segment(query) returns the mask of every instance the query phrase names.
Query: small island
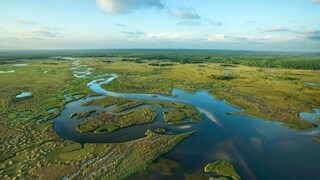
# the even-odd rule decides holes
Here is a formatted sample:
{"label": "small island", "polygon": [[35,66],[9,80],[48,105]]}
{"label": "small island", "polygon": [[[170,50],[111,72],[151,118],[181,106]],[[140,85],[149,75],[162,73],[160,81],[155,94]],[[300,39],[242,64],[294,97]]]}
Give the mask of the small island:
{"label": "small island", "polygon": [[152,108],[153,107],[147,107],[140,109],[136,109],[124,114],[109,114],[111,113],[104,112],[97,116],[92,118],[88,118],[84,121],[78,124],[77,123],[76,130],[81,133],[92,132],[93,132],[97,134],[104,134],[112,132],[121,128],[129,127],[130,126],[149,123],[153,121],[156,118],[157,114]]}
{"label": "small island", "polygon": [[[217,174],[218,175],[225,176],[220,178],[219,179],[227,177],[233,178],[231,179],[236,180],[241,180],[240,176],[239,175],[235,169],[232,165],[232,164],[227,161],[223,160],[219,160],[212,163],[207,164],[204,169],[205,172],[208,173],[212,172]],[[209,178],[212,180],[216,178]]]}

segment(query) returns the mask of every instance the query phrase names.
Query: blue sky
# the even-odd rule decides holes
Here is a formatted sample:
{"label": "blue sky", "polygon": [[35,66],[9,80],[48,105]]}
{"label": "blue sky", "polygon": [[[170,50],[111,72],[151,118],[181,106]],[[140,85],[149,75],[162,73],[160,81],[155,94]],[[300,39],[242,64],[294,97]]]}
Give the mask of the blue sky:
{"label": "blue sky", "polygon": [[200,49],[229,49],[252,50],[279,50],[302,51],[320,51],[320,0],[212,0],[30,0],[26,1],[18,0],[0,1],[0,49],[79,49],[112,48],[177,48]]}

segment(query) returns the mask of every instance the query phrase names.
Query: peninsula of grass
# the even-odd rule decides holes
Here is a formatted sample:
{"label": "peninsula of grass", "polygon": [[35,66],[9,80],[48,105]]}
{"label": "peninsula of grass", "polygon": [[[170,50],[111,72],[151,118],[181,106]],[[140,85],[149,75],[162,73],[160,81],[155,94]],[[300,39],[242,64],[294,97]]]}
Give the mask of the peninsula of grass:
{"label": "peninsula of grass", "polygon": [[313,138],[311,139],[317,142],[320,142],[320,137],[318,138]]}
{"label": "peninsula of grass", "polygon": [[105,112],[104,112],[97,116],[92,118],[88,118],[84,121],[76,125],[76,130],[81,133],[92,132],[96,133],[97,134],[104,134],[112,132],[121,128],[129,127],[130,126],[144,124],[152,122],[155,118],[156,118],[157,114],[153,109],[152,107],[147,107],[140,109],[136,109],[124,114],[112,114]]}
{"label": "peninsula of grass", "polygon": [[77,118],[75,119],[81,118],[85,118],[89,117],[92,113],[96,112],[96,110],[90,110],[80,113],[76,113],[78,112],[71,113],[69,117],[72,118]]}
{"label": "peninsula of grass", "polygon": [[207,164],[204,169],[204,170],[206,173],[210,173],[211,172],[221,176],[233,178],[231,179],[235,180],[241,180],[241,179],[234,167],[233,168],[232,164],[227,161],[226,161],[219,160],[212,163]]}

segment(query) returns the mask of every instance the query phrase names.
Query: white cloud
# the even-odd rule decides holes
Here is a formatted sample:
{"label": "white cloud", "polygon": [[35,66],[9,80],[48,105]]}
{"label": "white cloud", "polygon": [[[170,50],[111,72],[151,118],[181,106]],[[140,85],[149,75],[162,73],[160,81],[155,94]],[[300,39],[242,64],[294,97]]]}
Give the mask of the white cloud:
{"label": "white cloud", "polygon": [[179,8],[181,9],[176,10],[175,15],[177,17],[185,19],[200,19],[201,17],[196,13],[191,11],[191,10],[183,8]]}
{"label": "white cloud", "polygon": [[151,40],[190,40],[195,38],[194,34],[190,33],[183,32],[179,32],[169,33],[162,32],[160,33],[151,33],[147,34],[146,39]]}
{"label": "white cloud", "polygon": [[96,0],[96,1],[98,5],[104,12],[112,14],[119,14],[128,13],[136,9],[145,8],[152,8],[150,7],[159,8],[163,8],[164,6],[161,0]]}
{"label": "white cloud", "polygon": [[225,41],[229,38],[225,35],[223,34],[213,34],[208,36],[207,37],[207,41],[214,42],[218,42]]}
{"label": "white cloud", "polygon": [[298,33],[307,34],[320,34],[320,30],[313,29],[309,29],[307,30],[301,31]]}
{"label": "white cloud", "polygon": [[320,0],[312,0],[313,4],[314,3],[320,4]]}
{"label": "white cloud", "polygon": [[221,34],[213,34],[205,36],[206,40],[210,42],[251,42],[278,42],[294,40],[295,38],[291,36],[283,36],[265,35],[261,36],[257,35],[243,35],[237,36]]}
{"label": "white cloud", "polygon": [[319,41],[320,39],[320,30],[313,29],[309,29],[309,30],[302,31],[300,32],[303,38],[306,39]]}
{"label": "white cloud", "polygon": [[286,40],[282,37],[284,36],[279,36],[267,35],[261,36],[251,35],[247,35],[245,36],[235,37],[236,40],[238,38],[240,40],[255,41],[279,41]]}

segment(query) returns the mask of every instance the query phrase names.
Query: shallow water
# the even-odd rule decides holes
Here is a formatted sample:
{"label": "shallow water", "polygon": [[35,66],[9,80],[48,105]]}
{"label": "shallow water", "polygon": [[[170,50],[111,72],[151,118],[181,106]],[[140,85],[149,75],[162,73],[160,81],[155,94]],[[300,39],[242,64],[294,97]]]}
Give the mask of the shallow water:
{"label": "shallow water", "polygon": [[0,74],[3,73],[14,73],[16,71],[12,70],[0,70]]}
{"label": "shallow water", "polygon": [[[88,83],[87,86],[95,92],[103,95],[137,99],[185,103],[196,107],[202,114],[203,121],[197,123],[190,123],[182,125],[170,126],[162,119],[162,112],[165,110],[152,106],[159,113],[156,119],[153,123],[125,128],[105,135],[97,135],[93,133],[86,133],[80,134],[75,131],[75,125],[83,120],[70,119],[69,115],[74,112],[83,112],[89,110],[110,111],[112,107],[104,108],[93,106],[86,107],[80,105],[84,102],[102,97],[87,97],[67,104],[61,115],[54,119],[54,129],[61,138],[76,141],[82,143],[90,142],[94,143],[103,142],[121,142],[143,137],[146,129],[166,128],[170,134],[186,132],[193,130],[199,130],[195,134],[186,139],[179,144],[170,152],[163,157],[178,161],[181,167],[181,171],[188,174],[203,173],[203,168],[208,163],[220,159],[229,160],[239,172],[240,176],[244,179],[319,179],[320,158],[319,154],[320,150],[320,144],[310,139],[314,137],[319,137],[319,128],[306,131],[297,131],[281,126],[280,123],[271,122],[256,118],[240,114],[234,115],[228,115],[232,112],[240,112],[241,110],[216,99],[204,90],[193,93],[188,93],[178,89],[173,89],[172,94],[176,96],[153,94],[119,93],[111,92],[101,88],[101,85],[108,83],[118,77],[114,74],[110,74],[111,77],[103,79],[99,78]],[[320,116],[318,109],[314,109],[316,113],[300,113],[301,117],[311,122],[315,123],[315,118]],[[143,174],[132,177],[132,179],[140,179],[148,176],[148,171]],[[179,178],[181,174],[177,172],[173,172],[173,179]],[[136,108],[141,108],[144,106],[140,106]],[[73,64],[79,64],[79,62]]]}
{"label": "shallow water", "polygon": [[68,101],[72,99],[67,95],[69,94],[64,94],[63,97],[64,97],[64,101]]}
{"label": "shallow water", "polygon": [[20,94],[16,95],[16,98],[21,98],[31,96],[32,93],[28,92],[23,92]]}
{"label": "shallow water", "polygon": [[26,117],[25,116],[23,113],[19,112],[18,116],[17,117],[22,119],[26,121],[28,121],[30,119]]}
{"label": "shallow water", "polygon": [[55,112],[55,108],[52,108],[46,111],[49,113],[54,113]]}
{"label": "shallow water", "polygon": [[28,64],[14,64],[11,66],[23,67],[24,66],[28,66]]}
{"label": "shallow water", "polygon": [[319,117],[320,117],[320,109],[315,109],[317,108],[313,109],[313,112],[303,112],[299,114],[299,118],[300,117],[312,123],[320,123],[315,120]]}
{"label": "shallow water", "polygon": [[224,72],[228,72],[226,73],[233,72],[232,70],[226,70],[228,69],[224,70],[222,71]]}
{"label": "shallow water", "polygon": [[320,84],[315,83],[311,82],[304,82],[304,84],[313,86],[320,87]]}

